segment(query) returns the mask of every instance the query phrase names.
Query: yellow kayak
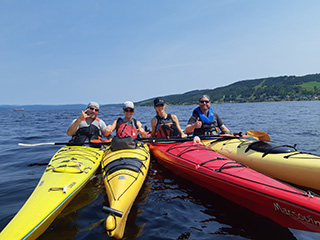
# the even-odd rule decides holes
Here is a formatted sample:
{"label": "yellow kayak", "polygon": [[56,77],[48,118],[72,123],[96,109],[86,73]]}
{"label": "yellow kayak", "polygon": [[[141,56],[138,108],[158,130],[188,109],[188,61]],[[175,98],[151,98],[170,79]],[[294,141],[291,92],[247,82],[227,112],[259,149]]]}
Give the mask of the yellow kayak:
{"label": "yellow kayak", "polygon": [[105,155],[101,163],[103,177],[109,203],[109,206],[102,209],[109,214],[106,220],[106,229],[109,236],[120,240],[123,237],[127,218],[133,203],[141,188],[148,172],[150,161],[150,155],[148,145],[143,143],[138,143],[138,147],[135,149],[127,149],[112,151],[111,147],[107,148]]}
{"label": "yellow kayak", "polygon": [[204,140],[205,144],[214,150],[247,166],[251,168],[278,179],[298,185],[319,190],[320,190],[320,156],[308,153],[299,152],[294,146],[280,145],[270,142],[257,141],[243,138],[230,138],[219,138],[215,140]]}
{"label": "yellow kayak", "polygon": [[3,230],[0,235],[0,240],[33,239],[38,238],[49,226],[58,215],[93,176],[99,166],[104,153],[104,149],[79,146],[65,146],[60,149],[52,158],[34,191],[23,206],[15,216]]}

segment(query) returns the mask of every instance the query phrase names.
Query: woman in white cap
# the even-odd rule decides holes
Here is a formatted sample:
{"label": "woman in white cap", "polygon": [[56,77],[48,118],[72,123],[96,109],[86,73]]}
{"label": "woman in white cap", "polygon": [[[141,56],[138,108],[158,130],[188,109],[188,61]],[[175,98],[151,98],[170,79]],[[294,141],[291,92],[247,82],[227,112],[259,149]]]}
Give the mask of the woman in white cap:
{"label": "woman in white cap", "polygon": [[183,138],[187,137],[187,136],[183,131],[180,126],[179,121],[176,115],[172,114],[167,114],[165,110],[166,105],[165,102],[164,98],[160,97],[159,97],[155,99],[154,100],[154,106],[157,115],[151,120],[151,125],[152,129],[151,134],[152,137],[162,137],[179,136]]}
{"label": "woman in white cap", "polygon": [[104,121],[97,117],[99,110],[99,104],[95,102],[90,102],[87,107],[86,110],[81,112],[80,116],[76,119],[74,119],[72,123],[69,127],[67,131],[68,136],[72,136],[72,139],[69,141],[70,143],[82,145],[84,142],[96,139],[100,139],[103,136],[107,137],[108,135],[106,131],[106,125]]}
{"label": "woman in white cap", "polygon": [[141,122],[136,120],[133,116],[134,112],[134,103],[130,101],[126,101],[123,106],[123,111],[125,115],[125,117],[123,118],[119,118],[112,123],[112,125],[108,125],[106,129],[106,133],[111,134],[115,129],[116,131],[116,135],[119,137],[129,137],[137,138],[138,136],[138,132],[141,136],[141,137],[145,138],[147,134],[146,133],[142,126]]}

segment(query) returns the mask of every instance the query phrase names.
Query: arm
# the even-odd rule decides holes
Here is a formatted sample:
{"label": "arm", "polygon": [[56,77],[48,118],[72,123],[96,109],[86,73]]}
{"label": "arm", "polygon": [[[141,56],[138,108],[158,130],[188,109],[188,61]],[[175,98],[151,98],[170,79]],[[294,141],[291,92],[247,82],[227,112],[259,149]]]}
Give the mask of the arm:
{"label": "arm", "polygon": [[142,137],[143,138],[145,138],[147,134],[143,128],[141,122],[139,121],[137,121],[137,129],[140,134]]}
{"label": "arm", "polygon": [[180,126],[179,121],[176,115],[172,114],[171,115],[172,119],[176,124],[177,128],[179,132],[179,134],[182,138],[186,138],[187,136],[183,131]]}
{"label": "arm", "polygon": [[82,111],[79,117],[74,121],[73,122],[69,127],[67,131],[67,135],[69,136],[73,136],[76,132],[79,126],[80,122],[84,120],[88,116],[86,112],[87,111]]}
{"label": "arm", "polygon": [[202,123],[199,119],[198,117],[195,123],[190,123],[190,119],[189,122],[186,127],[185,131],[187,132],[185,133],[191,133],[195,130],[193,129],[200,128],[202,127]]}
{"label": "arm", "polygon": [[151,133],[151,137],[155,137],[156,127],[157,121],[155,116],[151,121],[151,129],[152,127]]}
{"label": "arm", "polygon": [[217,120],[219,128],[222,133],[228,133],[226,134],[230,133],[230,131],[223,123],[221,119],[218,114],[215,113],[215,116]]}
{"label": "arm", "polygon": [[107,136],[111,134],[116,128],[117,122],[117,120],[115,120],[112,124],[107,126],[105,130],[105,135]]}
{"label": "arm", "polygon": [[223,133],[230,133],[230,130],[223,124],[219,127],[220,129]]}

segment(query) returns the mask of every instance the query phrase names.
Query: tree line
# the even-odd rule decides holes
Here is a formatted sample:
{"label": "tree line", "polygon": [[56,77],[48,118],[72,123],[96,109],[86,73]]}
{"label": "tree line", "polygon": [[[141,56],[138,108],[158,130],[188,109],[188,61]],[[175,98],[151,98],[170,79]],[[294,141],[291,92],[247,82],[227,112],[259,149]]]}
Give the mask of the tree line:
{"label": "tree line", "polygon": [[[196,104],[200,96],[204,94],[208,95],[213,103],[228,103],[251,102],[280,101],[318,100],[320,100],[320,74],[309,74],[311,75],[299,76],[287,76],[273,77],[250,80],[244,80],[236,82],[227,86],[213,89],[196,90],[180,94],[163,96],[168,104],[173,105],[185,105]],[[135,104],[138,106],[148,106],[153,105],[153,99],[146,99]]]}

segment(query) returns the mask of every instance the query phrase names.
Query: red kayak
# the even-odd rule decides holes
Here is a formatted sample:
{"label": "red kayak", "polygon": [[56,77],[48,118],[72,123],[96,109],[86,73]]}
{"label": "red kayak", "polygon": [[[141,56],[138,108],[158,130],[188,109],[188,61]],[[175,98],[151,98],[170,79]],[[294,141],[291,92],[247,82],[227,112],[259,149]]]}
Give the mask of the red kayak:
{"label": "red kayak", "polygon": [[181,176],[222,196],[259,214],[267,217],[285,227],[315,232],[320,232],[320,197],[311,192],[307,192],[286,184],[260,173],[224,156],[201,144],[195,144],[190,141],[181,143],[153,143],[149,144],[152,153],[159,162],[168,169]]}

